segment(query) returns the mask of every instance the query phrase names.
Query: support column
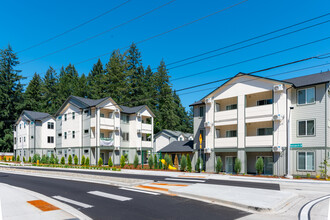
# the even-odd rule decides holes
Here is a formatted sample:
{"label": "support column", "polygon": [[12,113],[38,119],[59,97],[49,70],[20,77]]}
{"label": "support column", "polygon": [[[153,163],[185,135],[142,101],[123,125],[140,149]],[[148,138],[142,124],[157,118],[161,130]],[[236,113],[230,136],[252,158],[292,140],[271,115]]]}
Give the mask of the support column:
{"label": "support column", "polygon": [[239,95],[237,98],[237,112],[238,116],[237,125],[237,148],[238,146],[237,158],[240,159],[241,163],[241,173],[246,173],[247,169],[246,168],[247,162],[245,148],[246,131],[245,118],[245,95],[243,94],[244,95]]}

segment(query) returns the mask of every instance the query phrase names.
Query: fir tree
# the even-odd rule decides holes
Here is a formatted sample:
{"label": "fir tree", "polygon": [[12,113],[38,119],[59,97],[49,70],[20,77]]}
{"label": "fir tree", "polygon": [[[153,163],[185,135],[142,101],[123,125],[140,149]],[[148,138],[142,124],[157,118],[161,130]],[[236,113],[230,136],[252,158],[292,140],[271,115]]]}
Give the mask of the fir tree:
{"label": "fir tree", "polygon": [[87,98],[88,96],[88,92],[87,79],[84,73],[80,76],[80,77],[78,81],[78,86],[74,94],[77,96]]}
{"label": "fir tree", "polygon": [[79,78],[78,73],[73,65],[69,64],[66,68],[62,67],[60,71],[59,82],[58,98],[60,102],[61,103],[62,103],[71,95],[77,95],[77,88],[79,85]]}
{"label": "fir tree", "polygon": [[103,69],[103,65],[100,59],[99,59],[96,64],[94,64],[92,69],[87,78],[88,90],[88,97],[92,99],[98,99],[103,98],[107,96],[104,92],[107,86],[107,85],[105,82],[105,70]]}
{"label": "fir tree", "polygon": [[43,101],[42,84],[42,80],[39,74],[35,73],[32,79],[29,83],[24,94],[24,109],[26,110],[39,111],[39,112],[43,110],[42,108],[43,106]]}
{"label": "fir tree", "polygon": [[0,52],[0,110],[0,151],[13,151],[13,129],[12,125],[17,119],[19,115],[22,110],[22,103],[23,99],[22,95],[23,87],[20,82],[23,78],[19,73],[22,71],[14,69],[19,63],[18,59],[16,55],[13,51],[10,45],[5,49],[1,49]]}
{"label": "fir tree", "polygon": [[43,80],[42,92],[43,94],[43,103],[42,101],[43,107],[42,105],[43,112],[48,112],[46,113],[54,114],[57,110],[57,109],[63,104],[59,102],[57,98],[58,94],[58,82],[57,75],[55,71],[51,66],[47,71]]}

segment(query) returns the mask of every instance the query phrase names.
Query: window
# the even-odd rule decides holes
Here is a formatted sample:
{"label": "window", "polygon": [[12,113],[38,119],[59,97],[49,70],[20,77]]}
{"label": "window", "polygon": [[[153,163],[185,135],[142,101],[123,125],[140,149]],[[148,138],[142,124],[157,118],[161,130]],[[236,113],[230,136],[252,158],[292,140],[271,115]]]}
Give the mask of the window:
{"label": "window", "polygon": [[129,115],[123,114],[122,113],[121,118],[124,124],[125,123],[129,123]]}
{"label": "window", "polygon": [[47,125],[48,129],[54,129],[54,123],[52,122],[48,122]]}
{"label": "window", "polygon": [[64,139],[67,139],[67,132],[64,132]]}
{"label": "window", "polygon": [[109,118],[113,118],[113,113],[111,111],[109,114]]}
{"label": "window", "polygon": [[64,120],[67,121],[67,114],[64,114]]}
{"label": "window", "polygon": [[48,136],[47,139],[47,143],[54,143],[54,137],[52,136]]}
{"label": "window", "polygon": [[58,133],[58,137],[61,137],[62,135],[62,133]]}
{"label": "window", "polygon": [[257,131],[257,136],[270,135],[274,134],[273,133],[273,128],[258,128]]}
{"label": "window", "polygon": [[88,128],[87,130],[86,128],[84,131],[85,134],[88,134],[89,132]]}
{"label": "window", "polygon": [[258,100],[257,102],[257,106],[266,105],[274,103],[273,102],[273,100],[271,99],[266,99],[264,100]]}
{"label": "window", "polygon": [[15,136],[14,140],[14,144],[16,144],[17,138]]}
{"label": "window", "polygon": [[226,110],[230,110],[237,109],[237,104],[231,104],[233,105],[228,105],[226,106]]}
{"label": "window", "polygon": [[218,103],[216,103],[215,107],[215,111],[218,112],[220,111],[220,104]]}
{"label": "window", "polygon": [[64,150],[65,159],[67,156],[67,150]]}
{"label": "window", "polygon": [[21,123],[19,127],[21,130]]}
{"label": "window", "polygon": [[24,135],[24,142],[26,142],[26,137]]}
{"label": "window", "polygon": [[298,152],[298,170],[314,171],[315,169],[315,157],[314,152]]}
{"label": "window", "polygon": [[123,131],[122,136],[123,141],[129,141],[129,133],[124,132]]}
{"label": "window", "polygon": [[199,114],[200,112],[199,117],[204,117],[204,107],[200,107],[199,110]]}
{"label": "window", "polygon": [[74,121],[75,117],[75,112],[72,112],[72,118]]}
{"label": "window", "polygon": [[104,133],[100,133],[100,138],[104,138],[105,137]]}
{"label": "window", "polygon": [[104,113],[100,113],[100,117],[104,118],[105,117]]}
{"label": "window", "polygon": [[20,136],[19,141],[21,144],[21,138]]}
{"label": "window", "polygon": [[314,87],[310,88],[302,89],[298,90],[297,94],[298,104],[301,105],[306,104],[310,104],[315,103],[315,88]]}
{"label": "window", "polygon": [[220,129],[216,129],[216,138],[220,138],[221,137],[220,133]]}
{"label": "window", "polygon": [[298,121],[298,136],[311,136],[315,135],[315,121],[313,120],[304,120],[302,121]]}
{"label": "window", "polygon": [[89,110],[87,109],[83,111],[85,112],[84,113],[88,115],[89,115]]}
{"label": "window", "polygon": [[88,148],[87,150],[84,150],[84,154],[88,154],[89,152]]}
{"label": "window", "polygon": [[72,137],[74,140],[75,136],[75,131],[72,131]]}
{"label": "window", "polygon": [[229,130],[227,131],[226,132],[226,137],[237,137],[237,130]]}

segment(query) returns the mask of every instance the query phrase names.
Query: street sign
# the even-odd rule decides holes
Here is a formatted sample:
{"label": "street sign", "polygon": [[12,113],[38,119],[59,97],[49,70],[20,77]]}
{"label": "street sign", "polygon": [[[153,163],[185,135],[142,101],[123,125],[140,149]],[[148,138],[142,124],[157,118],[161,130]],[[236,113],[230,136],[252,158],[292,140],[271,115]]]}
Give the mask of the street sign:
{"label": "street sign", "polygon": [[200,145],[200,149],[202,149],[202,134],[200,134],[199,139]]}
{"label": "street sign", "polygon": [[295,144],[290,144],[290,147],[293,148],[302,148],[302,143],[293,143]]}

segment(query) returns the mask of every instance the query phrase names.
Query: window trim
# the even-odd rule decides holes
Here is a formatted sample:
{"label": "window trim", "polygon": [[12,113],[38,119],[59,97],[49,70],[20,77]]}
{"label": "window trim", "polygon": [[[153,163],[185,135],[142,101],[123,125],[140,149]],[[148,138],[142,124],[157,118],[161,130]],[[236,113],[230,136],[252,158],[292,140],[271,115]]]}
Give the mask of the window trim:
{"label": "window trim", "polygon": [[[297,151],[296,158],[297,156],[296,162],[297,160],[297,168],[296,166],[297,170],[296,168],[297,171],[306,172],[315,172],[316,170],[316,164],[315,151]],[[313,165],[314,169],[312,170],[307,169],[307,153],[313,153],[314,160],[314,164]],[[299,169],[299,153],[305,153],[305,169]]]}
{"label": "window trim", "polygon": [[[274,134],[274,128],[272,127],[260,127],[262,128],[257,128],[256,131],[256,136],[269,136]],[[267,134],[263,135],[259,135],[259,129],[272,129],[272,134],[266,135]]]}
{"label": "window trim", "polygon": [[[298,89],[296,91],[296,105],[298,106],[311,105],[316,104],[316,87],[314,86],[310,87],[309,87]],[[310,103],[307,103],[307,89],[311,89],[309,88],[314,88],[314,102]],[[301,104],[299,104],[298,93],[302,90],[306,90],[305,95],[305,103]]]}
{"label": "window trim", "polygon": [[[205,117],[204,106],[200,106],[199,109],[199,117],[201,118]],[[201,117],[201,108],[202,110],[203,108],[203,112],[202,113],[203,113]]]}
{"label": "window trim", "polygon": [[47,122],[47,129],[54,130],[55,124],[54,126],[54,122]]}
{"label": "window trim", "polygon": [[54,136],[47,136],[47,143],[49,144],[53,144],[54,142],[54,138],[55,140]]}
{"label": "window trim", "polygon": [[75,120],[75,112],[72,112],[72,120]]}
{"label": "window trim", "polygon": [[72,139],[75,139],[75,131],[72,131]]}
{"label": "window trim", "polygon": [[[316,119],[304,119],[302,120],[297,120],[296,136],[299,137],[312,137],[316,136]],[[307,132],[307,121],[314,121],[314,134],[312,135],[308,135]],[[302,122],[300,121],[305,121],[306,123],[305,127],[306,129],[306,135],[300,135],[299,132],[299,122]]]}

